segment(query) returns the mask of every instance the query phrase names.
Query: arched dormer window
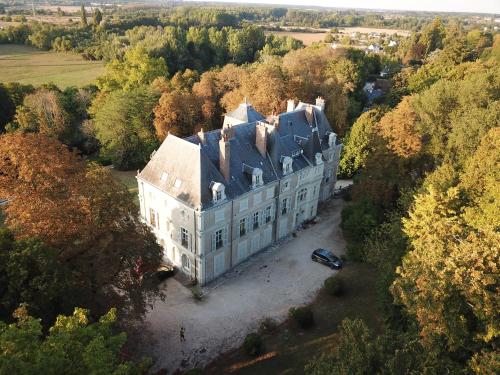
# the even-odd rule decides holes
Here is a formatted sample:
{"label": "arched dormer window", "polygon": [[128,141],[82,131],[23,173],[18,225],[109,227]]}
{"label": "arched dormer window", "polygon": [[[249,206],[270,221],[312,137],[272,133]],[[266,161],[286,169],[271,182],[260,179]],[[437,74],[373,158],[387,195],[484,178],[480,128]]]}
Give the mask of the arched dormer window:
{"label": "arched dormer window", "polygon": [[216,203],[225,200],[226,196],[225,195],[225,187],[222,183],[216,182],[212,182],[210,186],[211,190],[212,190],[213,202]]}

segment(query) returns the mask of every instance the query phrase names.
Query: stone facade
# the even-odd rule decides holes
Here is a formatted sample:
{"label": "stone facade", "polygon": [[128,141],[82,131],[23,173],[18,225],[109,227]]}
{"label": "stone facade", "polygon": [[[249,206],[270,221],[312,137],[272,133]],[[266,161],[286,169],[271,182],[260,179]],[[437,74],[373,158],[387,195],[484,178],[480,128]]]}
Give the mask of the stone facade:
{"label": "stone facade", "polygon": [[305,221],[315,217],[319,201],[328,199],[333,194],[341,148],[324,115],[324,102],[318,98],[316,105],[288,103],[288,110],[283,114],[265,119],[247,103],[242,104],[237,110],[228,115],[222,130],[204,133],[184,139],[169,135],[148,164],[137,176],[141,215],[154,232],[165,251],[165,258],[202,285],[210,282],[247,258],[288,235]]}

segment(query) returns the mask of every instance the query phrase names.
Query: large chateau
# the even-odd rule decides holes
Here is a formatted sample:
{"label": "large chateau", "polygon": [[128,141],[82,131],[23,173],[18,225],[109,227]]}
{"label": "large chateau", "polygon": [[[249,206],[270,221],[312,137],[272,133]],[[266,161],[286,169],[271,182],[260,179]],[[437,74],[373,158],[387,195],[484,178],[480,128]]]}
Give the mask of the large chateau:
{"label": "large chateau", "polygon": [[299,102],[297,107],[292,99],[288,101],[287,112],[265,118],[246,102],[225,116],[222,129],[198,134],[182,139],[169,134],[146,166],[137,176],[142,217],[155,233],[167,259],[188,275],[203,285],[221,275],[250,256],[288,235],[305,221],[316,217],[318,202],[330,198],[334,189],[341,147],[324,113],[325,101],[319,97],[314,105]]}

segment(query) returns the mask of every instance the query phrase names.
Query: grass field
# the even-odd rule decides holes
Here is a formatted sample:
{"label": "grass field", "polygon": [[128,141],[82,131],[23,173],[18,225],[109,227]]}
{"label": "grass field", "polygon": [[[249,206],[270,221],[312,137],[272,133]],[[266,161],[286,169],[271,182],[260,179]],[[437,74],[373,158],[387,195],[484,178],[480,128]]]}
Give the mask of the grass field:
{"label": "grass field", "polygon": [[85,61],[79,55],[42,51],[32,47],[20,45],[0,45],[0,82],[11,82],[13,81],[28,84],[39,85],[51,82],[62,88],[70,86],[80,86],[88,84],[94,81],[104,70],[103,62]]}
{"label": "grass field", "polygon": [[124,184],[133,195],[134,193],[134,201],[139,207],[138,190],[138,186],[136,178],[137,171],[119,171],[112,168],[110,170],[112,175],[114,179]]}
{"label": "grass field", "polygon": [[337,297],[330,296],[322,289],[311,306],[314,313],[315,321],[314,327],[306,330],[297,328],[293,322],[287,322],[273,332],[263,335],[264,353],[254,358],[248,356],[242,348],[229,353],[224,354],[205,369],[204,375],[233,374],[242,375],[267,374],[300,375],[304,373],[304,367],[306,363],[319,353],[330,350],[335,347],[338,337],[338,326],[344,318],[362,318],[370,328],[377,332],[381,327],[381,319],[376,307],[375,274],[373,268],[366,264],[354,263],[348,263],[341,273],[345,287],[344,295]]}

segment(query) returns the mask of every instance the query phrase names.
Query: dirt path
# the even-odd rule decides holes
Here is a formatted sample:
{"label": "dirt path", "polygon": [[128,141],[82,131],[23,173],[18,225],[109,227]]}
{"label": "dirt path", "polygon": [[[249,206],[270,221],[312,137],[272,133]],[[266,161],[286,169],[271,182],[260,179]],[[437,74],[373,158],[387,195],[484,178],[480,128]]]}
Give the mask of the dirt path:
{"label": "dirt path", "polygon": [[[310,254],[317,247],[331,248],[337,255],[344,254],[345,244],[339,228],[340,214],[344,201],[336,198],[320,211],[317,224],[305,230],[298,232],[298,236],[253,257],[206,288],[207,295],[202,302],[195,302],[189,290],[184,287],[175,279],[166,281],[167,297],[165,302],[158,301],[146,317],[149,326],[151,343],[149,347],[144,348],[146,354],[155,357],[155,369],[166,368],[170,373],[179,368],[202,367],[221,353],[240,346],[246,334],[256,329],[261,318],[270,317],[280,321],[284,320],[290,307],[306,303],[312,300],[326,278],[335,272],[324,266],[311,261]],[[179,332],[182,325],[185,329],[185,342],[180,341]]]}

